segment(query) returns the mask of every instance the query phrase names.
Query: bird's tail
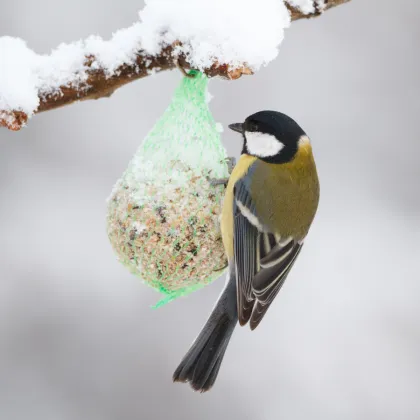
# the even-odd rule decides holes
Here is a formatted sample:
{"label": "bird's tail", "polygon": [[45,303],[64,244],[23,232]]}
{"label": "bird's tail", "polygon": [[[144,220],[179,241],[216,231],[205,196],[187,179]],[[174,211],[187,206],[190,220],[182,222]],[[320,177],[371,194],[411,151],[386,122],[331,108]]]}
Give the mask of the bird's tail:
{"label": "bird's tail", "polygon": [[176,370],[173,376],[174,382],[189,382],[192,388],[197,391],[204,392],[209,390],[213,385],[216,379],[228,344],[238,320],[237,314],[236,291],[236,280],[232,274],[229,280],[209,318],[196,339]]}

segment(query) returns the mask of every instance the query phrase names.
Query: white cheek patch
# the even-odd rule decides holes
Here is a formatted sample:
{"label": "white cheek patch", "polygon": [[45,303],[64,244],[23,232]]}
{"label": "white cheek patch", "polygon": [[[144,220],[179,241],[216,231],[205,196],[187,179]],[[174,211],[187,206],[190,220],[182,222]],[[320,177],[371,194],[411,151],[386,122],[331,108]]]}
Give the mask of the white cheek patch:
{"label": "white cheek patch", "polygon": [[275,136],[269,134],[256,132],[245,132],[246,139],[247,143],[247,147],[249,154],[261,157],[275,156],[285,145],[279,141]]}

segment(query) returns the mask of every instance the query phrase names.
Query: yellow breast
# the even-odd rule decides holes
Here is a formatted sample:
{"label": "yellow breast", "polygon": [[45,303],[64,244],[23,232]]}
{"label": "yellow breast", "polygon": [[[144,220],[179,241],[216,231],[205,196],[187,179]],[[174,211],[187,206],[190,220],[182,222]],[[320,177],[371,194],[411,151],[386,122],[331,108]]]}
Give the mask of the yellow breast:
{"label": "yellow breast", "polygon": [[284,238],[291,237],[301,241],[307,234],[316,212],[319,199],[319,185],[316,168],[309,141],[301,144],[293,160],[284,164],[269,164],[260,160],[256,162],[251,184],[250,191],[259,220],[267,231],[279,235]]}

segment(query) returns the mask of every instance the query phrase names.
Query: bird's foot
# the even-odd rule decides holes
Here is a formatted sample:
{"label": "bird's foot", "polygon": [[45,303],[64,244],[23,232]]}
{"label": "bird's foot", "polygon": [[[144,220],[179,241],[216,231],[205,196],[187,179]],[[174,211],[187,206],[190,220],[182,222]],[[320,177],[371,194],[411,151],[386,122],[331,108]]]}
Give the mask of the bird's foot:
{"label": "bird's foot", "polygon": [[228,184],[229,178],[219,178],[221,179],[207,177],[207,179],[212,187],[214,187],[220,185],[224,185],[225,188]]}
{"label": "bird's foot", "polygon": [[[225,188],[228,184],[229,178],[211,178],[207,175],[207,180],[209,181],[210,185],[213,186],[224,185]],[[236,163],[236,159],[233,157],[229,157],[223,160],[227,163],[229,176],[231,174],[234,168]]]}
{"label": "bird's foot", "polygon": [[228,173],[231,174],[236,164],[236,160],[235,157],[228,157],[224,160],[227,162],[228,169]]}

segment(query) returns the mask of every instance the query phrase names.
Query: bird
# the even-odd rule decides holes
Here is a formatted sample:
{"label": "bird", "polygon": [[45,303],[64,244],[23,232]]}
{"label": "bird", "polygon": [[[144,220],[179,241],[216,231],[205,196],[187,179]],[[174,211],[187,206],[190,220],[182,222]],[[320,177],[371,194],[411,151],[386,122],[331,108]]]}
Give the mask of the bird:
{"label": "bird", "polygon": [[223,243],[228,262],[226,284],[206,323],[173,374],[173,381],[189,383],[194,391],[205,392],[211,389],[215,382],[231,336],[238,323],[242,326],[248,324],[252,331],[258,326],[284,283],[302,248],[318,207],[320,192],[318,176],[310,140],[303,129],[290,117],[278,111],[264,110],[251,115],[242,123],[229,124],[229,128],[241,134],[243,141],[241,156],[232,171],[226,188],[221,215],[221,229]]}

